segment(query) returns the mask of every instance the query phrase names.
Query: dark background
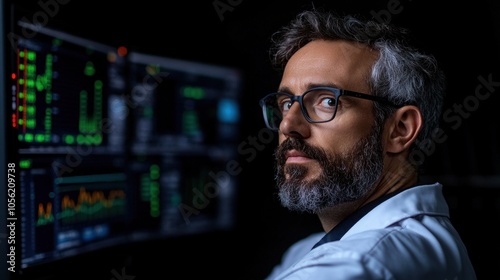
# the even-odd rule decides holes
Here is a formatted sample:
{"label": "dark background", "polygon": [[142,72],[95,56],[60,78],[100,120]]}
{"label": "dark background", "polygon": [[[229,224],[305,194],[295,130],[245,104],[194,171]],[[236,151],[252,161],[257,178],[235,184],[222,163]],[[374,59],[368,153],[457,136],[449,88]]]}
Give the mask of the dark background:
{"label": "dark background", "polygon": [[[460,4],[456,1],[439,2],[412,0],[269,1],[135,1],[72,1],[59,5],[48,26],[114,46],[126,46],[131,50],[237,68],[244,74],[241,144],[258,135],[264,125],[258,103],[259,98],[276,88],[280,78],[270,66],[267,51],[271,34],[294,17],[297,12],[312,7],[331,9],[341,13],[356,13],[394,23],[411,29],[418,45],[437,56],[448,76],[449,88],[444,110],[451,110],[462,105],[466,114],[460,115],[461,124],[443,121],[442,127],[449,138],[443,143],[436,144],[436,149],[425,161],[426,179],[438,180],[445,184],[445,193],[450,205],[452,219],[468,247],[471,258],[480,280],[496,273],[500,263],[499,251],[500,193],[499,118],[497,113],[500,104],[497,90],[500,80],[500,4],[494,1],[478,0]],[[238,221],[234,230],[130,245],[107,249],[78,259],[70,259],[46,270],[46,275],[56,275],[71,279],[112,279],[124,274],[122,268],[135,279],[262,279],[280,259],[282,253],[292,242],[312,232],[322,230],[315,216],[290,213],[279,205],[274,193],[272,152],[276,143],[272,143],[260,143],[256,157],[251,159],[242,155],[240,161],[243,171],[238,178],[241,184],[238,201]],[[481,101],[475,96],[476,88],[481,85],[481,77],[492,82],[491,96]],[[26,17],[31,20],[40,7],[36,0],[26,6]],[[230,9],[217,12],[214,3],[222,9],[225,4]],[[43,275],[39,279],[53,279]],[[481,93],[487,93],[483,86]]]}

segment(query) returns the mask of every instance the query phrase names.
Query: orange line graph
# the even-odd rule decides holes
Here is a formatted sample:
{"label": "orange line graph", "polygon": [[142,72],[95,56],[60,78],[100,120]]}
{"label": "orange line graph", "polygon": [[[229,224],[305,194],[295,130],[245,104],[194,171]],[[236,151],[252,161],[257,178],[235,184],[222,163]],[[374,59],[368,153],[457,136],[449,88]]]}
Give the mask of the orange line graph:
{"label": "orange line graph", "polygon": [[115,199],[120,198],[124,198],[126,193],[122,190],[111,190],[108,195],[108,197],[106,197],[103,191],[97,191],[89,192],[83,187],[81,187],[76,201],[72,199],[67,195],[62,198],[61,205],[61,210],[66,210],[70,209],[76,211],[80,210],[83,205],[94,205],[100,203],[105,207],[112,207]]}
{"label": "orange line graph", "polygon": [[38,217],[41,218],[49,219],[52,215],[52,203],[48,202],[45,209],[42,203],[39,203],[38,208]]}

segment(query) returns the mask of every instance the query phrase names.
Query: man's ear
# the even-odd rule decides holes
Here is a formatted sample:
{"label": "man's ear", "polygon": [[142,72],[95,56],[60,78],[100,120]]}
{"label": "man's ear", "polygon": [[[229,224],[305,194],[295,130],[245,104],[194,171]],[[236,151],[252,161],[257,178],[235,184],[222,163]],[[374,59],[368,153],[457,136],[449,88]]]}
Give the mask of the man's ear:
{"label": "man's ear", "polygon": [[416,106],[408,105],[409,106],[404,106],[396,110],[392,117],[388,127],[389,131],[388,135],[386,148],[387,152],[398,153],[408,149],[410,146],[416,139],[422,127],[423,119],[420,110]]}

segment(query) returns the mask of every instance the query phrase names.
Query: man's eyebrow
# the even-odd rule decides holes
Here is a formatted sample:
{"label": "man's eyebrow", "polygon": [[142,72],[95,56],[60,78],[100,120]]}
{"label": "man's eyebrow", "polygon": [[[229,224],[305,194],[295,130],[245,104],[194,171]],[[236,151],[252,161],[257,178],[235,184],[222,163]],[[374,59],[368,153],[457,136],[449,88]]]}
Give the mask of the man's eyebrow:
{"label": "man's eyebrow", "polygon": [[291,91],[289,87],[283,86],[278,88],[278,92],[291,93]]}
{"label": "man's eyebrow", "polygon": [[[309,89],[317,87],[331,87],[340,89],[340,87],[334,83],[328,82],[330,83],[309,83],[306,88]],[[281,92],[288,93],[292,94],[292,90],[288,87],[286,86],[282,86],[278,88],[278,92]],[[304,92],[300,92],[301,95]]]}

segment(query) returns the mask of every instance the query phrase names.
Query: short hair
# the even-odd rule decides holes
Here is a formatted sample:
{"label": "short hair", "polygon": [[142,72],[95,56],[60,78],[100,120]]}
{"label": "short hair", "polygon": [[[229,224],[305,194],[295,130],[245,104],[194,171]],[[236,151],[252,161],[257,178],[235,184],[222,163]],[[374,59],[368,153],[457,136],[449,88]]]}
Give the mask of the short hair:
{"label": "short hair", "polygon": [[[315,40],[345,40],[364,44],[378,52],[379,56],[374,64],[366,81],[373,95],[386,97],[394,103],[399,104],[411,104],[416,106],[420,109],[423,119],[423,126],[417,138],[416,143],[427,139],[431,139],[433,131],[439,127],[442,107],[445,94],[446,85],[445,76],[434,56],[423,52],[411,44],[410,30],[385,23],[381,23],[352,15],[340,15],[330,12],[315,10],[308,10],[300,13],[288,24],[272,35],[270,52],[272,65],[282,70],[292,55],[299,49],[308,43]],[[383,122],[395,110],[375,103],[375,116],[377,121]],[[419,146],[414,143],[411,148],[410,152]]]}

